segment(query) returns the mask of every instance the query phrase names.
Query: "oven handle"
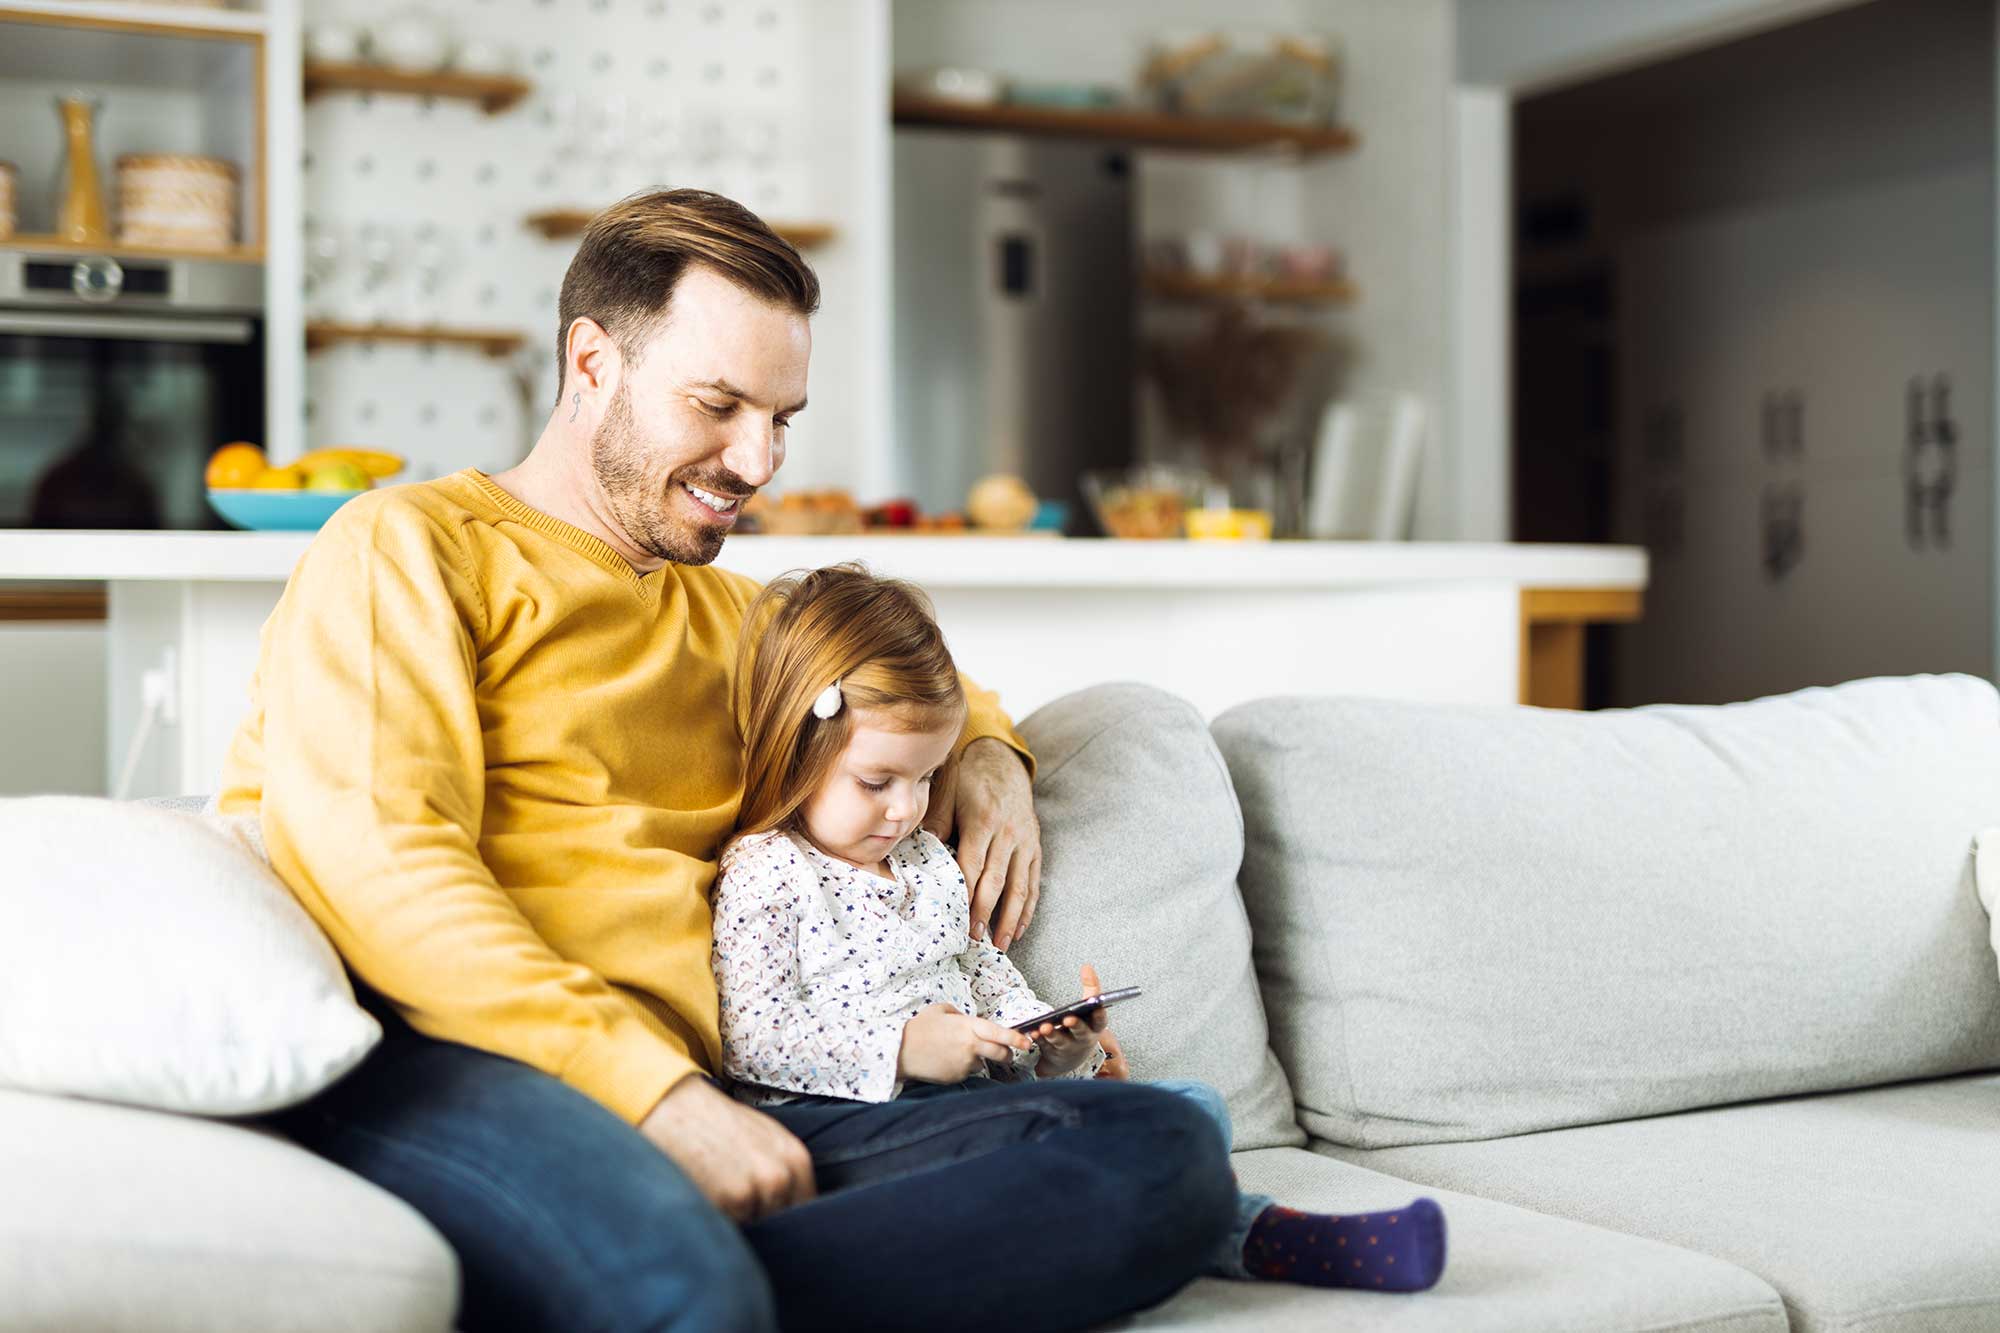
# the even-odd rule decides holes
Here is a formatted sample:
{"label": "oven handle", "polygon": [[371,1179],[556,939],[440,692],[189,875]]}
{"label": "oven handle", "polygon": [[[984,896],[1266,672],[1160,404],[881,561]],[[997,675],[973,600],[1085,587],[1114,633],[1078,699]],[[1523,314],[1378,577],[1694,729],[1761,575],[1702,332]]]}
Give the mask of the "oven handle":
{"label": "oven handle", "polygon": [[166,317],[125,314],[66,312],[29,312],[0,310],[0,334],[8,333],[65,337],[104,338],[166,342],[248,344],[254,335],[250,320],[237,318]]}

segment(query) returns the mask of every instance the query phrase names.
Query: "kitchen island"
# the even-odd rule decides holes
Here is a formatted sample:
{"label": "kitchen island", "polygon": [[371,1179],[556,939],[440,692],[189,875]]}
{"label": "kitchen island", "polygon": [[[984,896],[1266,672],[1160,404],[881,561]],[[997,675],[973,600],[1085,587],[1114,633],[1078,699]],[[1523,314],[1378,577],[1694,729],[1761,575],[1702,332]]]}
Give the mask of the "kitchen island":
{"label": "kitchen island", "polygon": [[[1183,696],[1209,716],[1248,699],[1275,693],[1341,693],[1438,701],[1580,703],[1583,624],[1637,618],[1647,577],[1646,555],[1636,548],[1460,543],[1199,543],[913,535],[845,537],[731,537],[718,564],[756,578],[856,558],[880,573],[910,578],[929,590],[958,661],[1018,717],[1073,689],[1107,680],[1142,680]],[[0,601],[8,584],[103,584],[107,591],[104,745],[110,781],[117,781],[142,727],[130,795],[209,791],[244,705],[260,629],[310,538],[291,534],[0,531]]]}

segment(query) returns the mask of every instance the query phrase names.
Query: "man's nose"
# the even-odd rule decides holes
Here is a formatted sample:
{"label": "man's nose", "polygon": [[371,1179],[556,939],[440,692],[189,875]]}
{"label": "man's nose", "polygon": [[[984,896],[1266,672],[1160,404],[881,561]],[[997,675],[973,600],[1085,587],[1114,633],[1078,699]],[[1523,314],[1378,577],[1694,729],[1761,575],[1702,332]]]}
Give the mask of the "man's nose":
{"label": "man's nose", "polygon": [[761,488],[770,482],[782,458],[777,449],[777,431],[771,422],[746,419],[730,441],[722,456],[724,466],[751,487]]}

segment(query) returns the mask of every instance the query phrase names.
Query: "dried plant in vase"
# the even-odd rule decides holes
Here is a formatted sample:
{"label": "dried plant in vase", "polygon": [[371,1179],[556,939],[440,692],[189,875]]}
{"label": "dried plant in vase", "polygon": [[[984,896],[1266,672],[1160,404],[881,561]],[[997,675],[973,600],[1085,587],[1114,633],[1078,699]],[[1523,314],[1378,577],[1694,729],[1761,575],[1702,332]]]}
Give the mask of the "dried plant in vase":
{"label": "dried plant in vase", "polygon": [[1261,428],[1285,406],[1306,364],[1331,350],[1331,339],[1316,329],[1256,323],[1243,305],[1232,303],[1219,308],[1207,332],[1191,338],[1148,338],[1140,346],[1140,373],[1155,385],[1166,420],[1177,436],[1198,441],[1207,470],[1216,478],[1228,477],[1243,463],[1256,462]]}

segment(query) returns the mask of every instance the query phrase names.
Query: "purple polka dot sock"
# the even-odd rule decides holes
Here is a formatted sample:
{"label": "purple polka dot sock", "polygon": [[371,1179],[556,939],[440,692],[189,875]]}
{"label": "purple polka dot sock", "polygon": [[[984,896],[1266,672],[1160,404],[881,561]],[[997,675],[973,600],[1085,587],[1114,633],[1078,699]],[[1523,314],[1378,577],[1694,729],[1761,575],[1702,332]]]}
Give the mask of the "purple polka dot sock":
{"label": "purple polka dot sock", "polygon": [[1405,1208],[1393,1211],[1348,1215],[1306,1213],[1275,1205],[1262,1212],[1253,1224],[1244,1248],[1244,1264],[1251,1277],[1317,1286],[1405,1292],[1423,1291],[1436,1283],[1445,1264],[1446,1242],[1442,1211],[1432,1199],[1418,1198]]}

